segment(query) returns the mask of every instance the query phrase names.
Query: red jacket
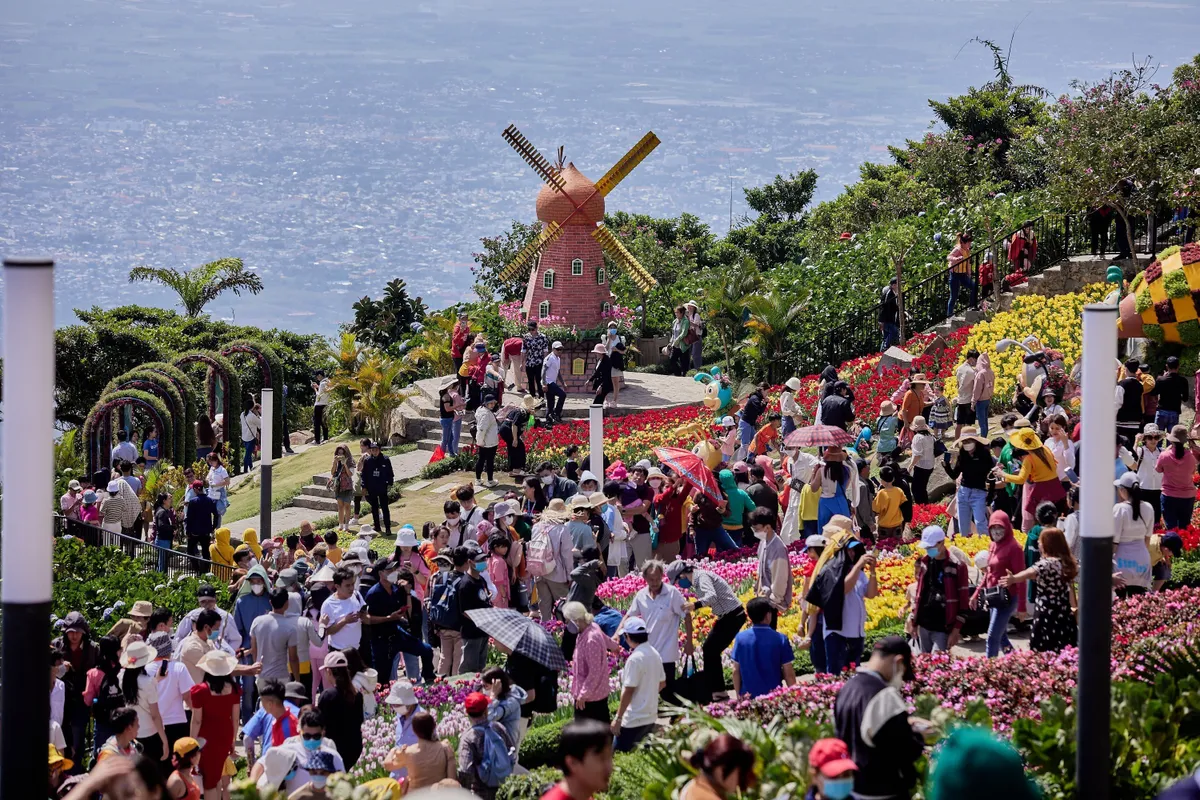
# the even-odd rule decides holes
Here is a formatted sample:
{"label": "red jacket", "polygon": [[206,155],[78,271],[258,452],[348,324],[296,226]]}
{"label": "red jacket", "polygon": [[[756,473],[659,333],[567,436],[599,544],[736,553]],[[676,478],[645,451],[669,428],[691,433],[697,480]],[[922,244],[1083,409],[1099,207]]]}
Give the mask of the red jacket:
{"label": "red jacket", "polygon": [[467,341],[470,336],[470,331],[469,324],[465,324],[461,322],[457,322],[452,333],[451,352],[453,358],[462,358]]}
{"label": "red jacket", "polygon": [[[989,519],[989,528],[993,526],[1003,526],[1007,532],[1001,540],[992,542],[989,551],[988,568],[986,578],[976,590],[975,597],[979,597],[983,589],[998,586],[1000,578],[1005,576],[1010,570],[1014,575],[1026,569],[1024,550],[1014,537],[1011,520],[1005,512],[995,511]],[[1026,611],[1026,593],[1024,585],[1009,588],[1010,594],[1015,593],[1019,599],[1018,611]]]}
{"label": "red jacket", "polygon": [[[944,581],[946,616],[947,625],[950,630],[959,630],[965,622],[965,617],[969,602],[969,580],[966,567],[947,554],[944,567]],[[920,601],[931,560],[929,556],[921,556],[917,563],[917,604]],[[911,615],[915,626],[918,609],[914,608]]]}
{"label": "red jacket", "polygon": [[663,543],[673,543],[678,541],[683,537],[684,523],[682,511],[689,493],[686,488],[678,491],[673,487],[667,487],[656,496],[654,501],[659,514],[659,540]]}

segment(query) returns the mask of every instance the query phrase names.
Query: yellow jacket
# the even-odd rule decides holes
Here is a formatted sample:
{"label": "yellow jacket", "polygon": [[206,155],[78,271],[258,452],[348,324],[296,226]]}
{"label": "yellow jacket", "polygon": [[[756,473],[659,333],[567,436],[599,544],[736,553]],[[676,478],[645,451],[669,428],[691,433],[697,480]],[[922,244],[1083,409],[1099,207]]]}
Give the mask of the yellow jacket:
{"label": "yellow jacket", "polygon": [[234,565],[233,559],[234,549],[230,544],[231,532],[228,528],[222,527],[215,531],[215,540],[210,546],[209,550],[211,559],[214,563],[230,567]]}
{"label": "yellow jacket", "polygon": [[[1031,451],[1023,458],[1020,473],[1014,474],[1003,473],[1005,481],[1016,484],[1024,484],[1028,482],[1041,483],[1057,479],[1057,463],[1055,458],[1048,448],[1043,446],[1040,451]],[[1045,457],[1046,462],[1037,456],[1039,452]]]}
{"label": "yellow jacket", "polygon": [[263,556],[262,546],[258,543],[256,530],[253,528],[246,528],[243,533],[242,539],[244,544],[249,547],[255,558],[262,562]]}

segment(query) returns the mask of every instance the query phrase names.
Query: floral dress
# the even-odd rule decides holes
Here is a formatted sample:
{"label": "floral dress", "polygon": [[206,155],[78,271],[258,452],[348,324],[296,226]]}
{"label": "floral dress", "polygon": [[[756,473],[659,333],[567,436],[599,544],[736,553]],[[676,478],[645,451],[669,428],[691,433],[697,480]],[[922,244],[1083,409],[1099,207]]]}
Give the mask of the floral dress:
{"label": "floral dress", "polygon": [[1036,616],[1030,646],[1033,651],[1057,652],[1068,646],[1076,646],[1078,638],[1077,622],[1070,605],[1070,588],[1064,576],[1062,563],[1058,558],[1048,557],[1038,561],[1034,566],[1037,572]]}

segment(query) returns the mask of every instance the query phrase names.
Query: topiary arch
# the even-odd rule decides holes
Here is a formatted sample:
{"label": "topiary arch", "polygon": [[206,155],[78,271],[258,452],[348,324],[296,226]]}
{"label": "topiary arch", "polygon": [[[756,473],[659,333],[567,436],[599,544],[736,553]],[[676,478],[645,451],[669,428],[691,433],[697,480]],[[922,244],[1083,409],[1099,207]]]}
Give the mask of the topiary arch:
{"label": "topiary arch", "polygon": [[[241,395],[240,380],[232,363],[224,356],[219,353],[210,351],[192,351],[182,355],[175,360],[174,365],[181,369],[197,364],[207,367],[205,384],[206,400],[203,411],[211,416],[221,414],[223,419],[222,432],[222,439],[226,444],[228,464],[240,464],[240,430],[233,434],[233,424],[238,416],[234,410],[233,399]],[[217,381],[221,382],[223,398],[222,407],[216,409]]]}
{"label": "topiary arch", "polygon": [[283,442],[283,427],[284,399],[283,395],[284,373],[282,361],[271,347],[263,342],[255,340],[235,340],[224,345],[221,352],[226,357],[236,354],[248,354],[254,358],[260,371],[262,388],[269,388],[273,390],[273,415],[272,458],[277,459],[282,458]]}
{"label": "topiary arch", "polygon": [[[90,412],[83,425],[89,475],[105,467],[111,467],[111,452],[109,448],[112,414],[124,407],[130,407],[148,414],[161,431],[173,430],[173,418],[165,403],[156,395],[149,392],[135,389],[123,389],[104,394]],[[165,437],[160,443],[160,457],[169,460],[173,454],[173,441]]]}
{"label": "topiary arch", "polygon": [[134,389],[149,392],[159,397],[167,406],[173,421],[172,430],[162,432],[172,437],[175,460],[181,464],[191,463],[195,457],[195,392],[190,381],[177,367],[161,362],[152,362],[122,374],[109,383],[102,396],[123,389]]}

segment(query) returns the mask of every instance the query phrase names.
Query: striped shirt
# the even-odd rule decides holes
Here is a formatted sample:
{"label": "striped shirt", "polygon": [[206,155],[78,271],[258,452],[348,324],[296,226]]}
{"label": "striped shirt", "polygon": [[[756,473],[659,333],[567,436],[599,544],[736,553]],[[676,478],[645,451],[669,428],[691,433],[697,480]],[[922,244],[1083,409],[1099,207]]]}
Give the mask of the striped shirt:
{"label": "striped shirt", "polygon": [[971,272],[971,266],[969,262],[970,252],[969,245],[958,244],[953,248],[948,257],[948,265],[953,272],[963,274]]}
{"label": "striped shirt", "polygon": [[700,602],[711,609],[714,616],[719,618],[742,607],[741,603],[727,582],[713,573],[700,569],[694,569],[692,584],[692,591]]}

